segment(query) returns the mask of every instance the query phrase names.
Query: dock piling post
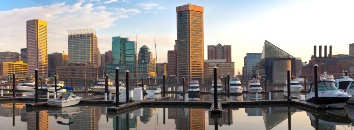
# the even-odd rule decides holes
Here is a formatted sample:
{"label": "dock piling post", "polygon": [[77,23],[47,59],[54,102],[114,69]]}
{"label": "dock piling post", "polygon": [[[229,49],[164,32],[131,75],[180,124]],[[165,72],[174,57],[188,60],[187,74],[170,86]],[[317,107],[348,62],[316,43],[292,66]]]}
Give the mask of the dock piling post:
{"label": "dock piling post", "polygon": [[227,75],[227,97],[230,98],[230,75]]}
{"label": "dock piling post", "polygon": [[214,87],[213,85],[214,89],[214,109],[218,109],[217,94],[217,68],[216,67],[212,68],[214,69]]}
{"label": "dock piling post", "polygon": [[268,100],[272,100],[272,95],[270,90],[268,93]]}
{"label": "dock piling post", "polygon": [[35,103],[39,102],[38,101],[38,69],[35,69]]}
{"label": "dock piling post", "polygon": [[290,72],[288,69],[287,74],[287,89],[288,99],[286,100],[291,101],[291,94],[290,81],[291,78],[290,75],[291,77]]}
{"label": "dock piling post", "polygon": [[142,78],[141,83],[142,81],[141,85],[142,83],[142,94],[144,100],[145,95],[144,82],[144,78]]}
{"label": "dock piling post", "polygon": [[165,97],[165,92],[166,90],[165,91],[166,84],[165,79],[166,81],[166,78],[164,74],[163,76],[163,91],[162,96]]}
{"label": "dock piling post", "polygon": [[291,119],[291,115],[290,106],[288,104],[288,130],[291,130],[291,125],[292,127],[291,122],[292,122]]}
{"label": "dock piling post", "polygon": [[127,70],[126,73],[126,103],[130,102],[129,101],[129,89],[130,91],[129,86],[129,70]]}
{"label": "dock piling post", "polygon": [[314,80],[315,94],[315,98],[317,102],[318,96],[318,66],[317,63],[314,67]]}
{"label": "dock piling post", "polygon": [[12,79],[13,81],[12,86],[13,84],[12,88],[13,98],[17,97],[16,96],[16,77],[14,72],[13,74],[13,78]]}
{"label": "dock piling post", "polygon": [[115,71],[115,78],[116,92],[116,99],[115,97],[116,101],[115,104],[116,102],[116,107],[118,107],[119,101],[119,84],[120,86],[119,81],[119,67],[117,67]]}
{"label": "dock piling post", "polygon": [[105,72],[105,101],[109,100],[108,99],[108,76]]}
{"label": "dock piling post", "polygon": [[54,99],[58,98],[57,97],[57,77],[55,72],[54,77],[54,82],[55,92]]}
{"label": "dock piling post", "polygon": [[3,94],[3,88],[4,90],[3,86],[2,89],[0,91],[0,96],[3,96],[4,92]]}

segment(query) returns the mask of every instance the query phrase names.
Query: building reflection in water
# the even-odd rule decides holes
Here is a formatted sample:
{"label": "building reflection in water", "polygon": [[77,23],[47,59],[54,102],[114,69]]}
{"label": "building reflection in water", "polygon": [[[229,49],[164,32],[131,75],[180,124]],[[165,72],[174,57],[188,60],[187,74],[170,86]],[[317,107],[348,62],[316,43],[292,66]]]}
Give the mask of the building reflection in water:
{"label": "building reflection in water", "polygon": [[262,109],[260,108],[245,108],[245,112],[247,113],[247,116],[262,116]]}
{"label": "building reflection in water", "polygon": [[41,110],[43,111],[38,111],[26,112],[23,114],[22,115],[24,116],[21,116],[21,120],[27,122],[27,130],[49,130],[48,121],[48,110]]}
{"label": "building reflection in water", "polygon": [[[25,104],[23,103],[8,103],[6,104],[0,104],[0,116],[5,117],[10,117],[14,115],[15,116],[20,116],[22,112],[23,111],[24,111]],[[14,110],[13,108],[14,105]]]}
{"label": "building reflection in water", "polygon": [[[277,126],[278,125],[282,122],[288,119],[288,107],[269,107],[267,108],[263,108],[263,118],[265,125],[266,130],[270,130]],[[295,113],[296,109],[294,108],[290,108],[290,114],[291,114]]]}
{"label": "building reflection in water", "polygon": [[189,111],[189,126],[190,130],[205,130],[205,109],[201,108],[190,108]]}
{"label": "building reflection in water", "polygon": [[142,108],[142,112],[143,110],[142,115],[140,118],[140,121],[145,124],[147,124],[150,120],[155,110],[154,109],[156,108]]}
{"label": "building reflection in water", "polygon": [[[137,111],[121,114],[117,116],[113,117],[113,130],[129,130],[131,128],[137,128],[137,117],[141,115],[141,114],[140,110],[135,110]],[[150,109],[146,111],[145,114],[150,117],[145,117],[144,114],[140,117],[140,120],[148,122],[150,119],[152,115],[152,114],[148,112],[151,112],[152,110]],[[145,119],[142,119],[143,118]]]}
{"label": "building reflection in water", "polygon": [[98,130],[99,128],[98,123],[101,116],[101,112],[100,108],[94,107],[81,107],[80,110],[81,112],[77,114],[74,115],[71,120],[73,123],[69,126],[70,130]]}
{"label": "building reflection in water", "polygon": [[232,110],[230,108],[228,109],[224,109],[221,114],[221,118],[219,120],[218,118],[216,122],[215,119],[214,120],[210,114],[209,116],[209,125],[215,125],[215,123],[218,123],[219,126],[227,125],[229,126],[233,124]]}

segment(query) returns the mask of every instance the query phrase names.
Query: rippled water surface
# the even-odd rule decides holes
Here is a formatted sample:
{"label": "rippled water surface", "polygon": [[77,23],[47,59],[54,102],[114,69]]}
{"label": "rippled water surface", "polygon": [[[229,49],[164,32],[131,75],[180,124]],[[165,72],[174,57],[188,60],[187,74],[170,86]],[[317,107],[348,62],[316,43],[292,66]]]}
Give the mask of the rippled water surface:
{"label": "rippled water surface", "polygon": [[[331,110],[324,112],[314,113],[301,110],[294,107],[271,107],[249,108],[232,108],[223,110],[221,117],[212,119],[208,109],[202,108],[142,108],[134,110],[130,112],[117,115],[107,113],[106,107],[97,107],[89,106],[71,107],[53,110],[55,109],[32,111],[26,111],[25,104],[21,103],[9,103],[7,104],[0,104],[0,124],[2,130],[125,130],[129,129],[138,130],[164,130],[168,129],[187,130],[211,130],[215,129],[226,130],[281,130],[288,129],[290,125],[292,130],[311,130],[316,128],[321,129],[332,130],[336,129],[341,130],[353,129],[351,123],[354,118],[354,106],[347,106],[342,110]],[[291,115],[291,121],[289,122],[289,115]]]}

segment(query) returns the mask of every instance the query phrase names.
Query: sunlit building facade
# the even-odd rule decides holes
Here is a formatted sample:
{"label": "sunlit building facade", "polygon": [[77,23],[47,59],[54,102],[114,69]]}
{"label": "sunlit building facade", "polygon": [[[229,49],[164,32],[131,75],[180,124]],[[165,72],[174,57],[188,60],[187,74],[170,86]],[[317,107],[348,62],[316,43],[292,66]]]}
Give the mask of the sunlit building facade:
{"label": "sunlit building facade", "polygon": [[12,74],[16,74],[16,79],[20,81],[26,80],[25,79],[28,74],[28,64],[23,62],[24,61],[17,61],[15,62],[4,62],[1,64],[1,68],[2,76],[10,76]]}
{"label": "sunlit building facade", "polygon": [[204,34],[203,11],[203,7],[190,4],[179,6],[176,8],[177,16],[177,38],[176,42],[177,60],[177,72],[178,78],[184,77],[188,80],[195,80],[204,81],[204,76],[203,72],[204,68]]}
{"label": "sunlit building facade", "polygon": [[39,75],[43,77],[47,77],[48,71],[48,57],[47,50],[48,52],[47,37],[47,21],[42,20],[38,19],[32,19],[34,20],[29,20],[26,22],[27,44],[27,52],[28,68],[28,72],[30,75],[34,75],[35,68],[36,69],[38,69]]}
{"label": "sunlit building facade", "polygon": [[97,37],[95,31],[94,31],[90,29],[82,29],[78,30],[75,30],[69,31],[68,40],[68,48],[69,62],[72,63],[84,63],[98,65],[98,57],[99,51],[98,53]]}

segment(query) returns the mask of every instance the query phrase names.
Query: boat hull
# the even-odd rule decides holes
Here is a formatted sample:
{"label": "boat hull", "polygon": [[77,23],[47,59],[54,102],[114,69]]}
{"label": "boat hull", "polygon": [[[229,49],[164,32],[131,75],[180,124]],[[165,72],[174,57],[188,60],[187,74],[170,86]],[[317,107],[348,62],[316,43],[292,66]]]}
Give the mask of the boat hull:
{"label": "boat hull", "polygon": [[314,96],[313,98],[310,98],[305,101],[312,102],[318,104],[326,104],[341,103],[345,102],[351,97],[318,97],[317,101]]}
{"label": "boat hull", "polygon": [[262,88],[251,88],[247,90],[249,91],[247,92],[254,93],[258,93],[262,92]]}
{"label": "boat hull", "polygon": [[234,88],[230,87],[230,93],[241,94],[243,93],[243,91],[242,87]]}
{"label": "boat hull", "polygon": [[60,107],[66,107],[76,105],[79,103],[81,98],[77,97],[79,98],[77,98],[70,100],[58,100],[56,99],[48,100],[48,104],[49,106]]}

